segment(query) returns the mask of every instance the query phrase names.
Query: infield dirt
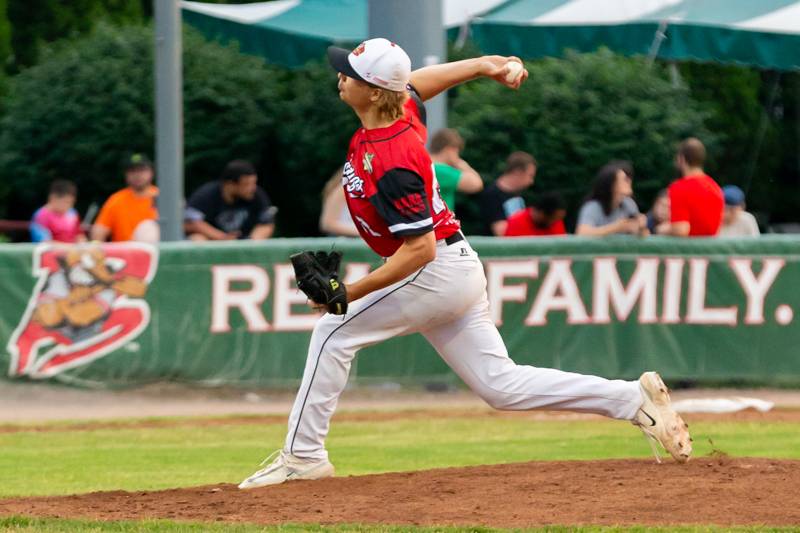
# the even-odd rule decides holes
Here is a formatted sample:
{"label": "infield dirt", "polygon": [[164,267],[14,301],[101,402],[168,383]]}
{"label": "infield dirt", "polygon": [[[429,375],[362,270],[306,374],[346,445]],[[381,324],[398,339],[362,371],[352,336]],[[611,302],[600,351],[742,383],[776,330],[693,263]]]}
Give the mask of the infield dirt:
{"label": "infield dirt", "polygon": [[[0,500],[0,516],[14,515],[107,520],[162,518],[174,520],[274,524],[284,523],[434,525],[521,527],[555,524],[630,525],[800,525],[800,461],[744,458],[731,459],[721,456],[695,458],[688,465],[657,464],[652,460],[618,460],[523,463],[336,478],[312,482],[298,482],[245,492],[226,484],[148,492],[106,492],[53,497],[31,497]],[[49,432],[122,428],[284,423],[291,395],[240,401],[241,394],[209,399],[207,394],[171,397],[133,392],[93,392],[16,386],[0,413],[0,433],[40,431]],[[538,412],[510,413],[491,411],[470,395],[456,393],[411,400],[406,396],[375,399],[352,394],[348,406],[355,411],[337,413],[335,422],[440,417],[516,417],[535,420],[581,420],[597,418],[592,415]],[[771,399],[785,408],[763,413],[751,411],[722,415],[689,414],[688,421],[800,422],[800,394],[777,391],[769,397],[759,390],[757,396]],[[213,415],[244,414],[248,415],[170,420],[95,420],[104,416],[131,416],[123,408],[135,411],[138,416]],[[76,412],[87,414],[81,422],[43,424],[43,420],[74,418]],[[686,396],[703,396],[696,391],[686,391]],[[707,394],[726,395],[726,391],[711,391]]]}
{"label": "infield dirt", "polygon": [[104,492],[58,497],[35,497],[0,500],[0,515],[126,520],[165,518],[175,520],[277,524],[284,523],[434,525],[480,525],[502,527],[519,527],[554,524],[637,525],[715,524],[720,525],[788,525],[800,523],[800,461],[715,457],[699,457],[685,465],[668,462],[660,465],[651,460],[620,460],[523,463],[336,478],[314,481],[298,481],[244,492],[228,484],[150,492]]}

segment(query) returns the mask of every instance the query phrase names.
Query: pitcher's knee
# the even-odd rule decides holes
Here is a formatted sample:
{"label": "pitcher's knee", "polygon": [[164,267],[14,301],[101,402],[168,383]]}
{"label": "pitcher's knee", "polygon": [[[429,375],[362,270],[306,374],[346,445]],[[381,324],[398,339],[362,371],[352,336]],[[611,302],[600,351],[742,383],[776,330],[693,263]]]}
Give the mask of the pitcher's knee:
{"label": "pitcher's knee", "polygon": [[312,332],[311,345],[320,345],[323,343],[330,343],[333,338],[337,337],[341,338],[341,335],[336,336],[337,329],[343,325],[341,317],[337,320],[332,315],[326,314],[321,317],[316,323]]}
{"label": "pitcher's knee", "polygon": [[313,330],[314,334],[328,334],[343,323],[341,315],[337,319],[337,316],[326,313],[319,318],[315,324]]}
{"label": "pitcher's knee", "polygon": [[471,383],[470,388],[491,407],[495,409],[502,410],[508,409],[512,402],[513,401],[511,395],[495,388],[491,387],[484,383]]}
{"label": "pitcher's knee", "polygon": [[349,365],[360,347],[360,341],[344,328],[341,317],[333,317],[333,315],[325,315],[318,320],[313,331],[308,353],[309,361],[316,361],[320,358],[329,359],[343,365]]}
{"label": "pitcher's knee", "polygon": [[496,391],[492,391],[488,394],[482,395],[483,400],[491,407],[498,410],[508,410],[513,409],[514,401],[511,395],[500,393]]}

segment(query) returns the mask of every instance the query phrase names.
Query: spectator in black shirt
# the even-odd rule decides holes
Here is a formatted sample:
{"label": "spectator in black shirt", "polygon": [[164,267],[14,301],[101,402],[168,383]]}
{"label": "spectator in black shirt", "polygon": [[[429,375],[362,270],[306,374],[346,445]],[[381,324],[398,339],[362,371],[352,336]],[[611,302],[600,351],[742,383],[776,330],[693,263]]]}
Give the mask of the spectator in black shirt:
{"label": "spectator in black shirt", "polygon": [[257,177],[255,169],[248,161],[234,160],[227,164],[219,180],[205,184],[195,191],[188,200],[185,216],[185,230],[190,239],[195,240],[268,239],[274,233],[274,217],[277,210],[271,203],[267,195],[257,184]]}
{"label": "spectator in black shirt", "polygon": [[519,194],[533,184],[536,171],[536,162],[533,156],[525,152],[514,152],[507,158],[505,171],[491,184],[485,188],[480,198],[481,211],[486,227],[485,231],[487,235],[503,236],[506,230],[508,217],[525,208],[525,202]]}

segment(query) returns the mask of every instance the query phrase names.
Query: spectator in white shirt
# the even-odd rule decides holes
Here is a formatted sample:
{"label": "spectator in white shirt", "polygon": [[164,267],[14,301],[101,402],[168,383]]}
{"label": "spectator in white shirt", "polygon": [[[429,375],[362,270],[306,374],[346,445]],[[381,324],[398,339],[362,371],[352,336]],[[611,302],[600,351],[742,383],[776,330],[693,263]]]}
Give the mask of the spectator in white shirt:
{"label": "spectator in white shirt", "polygon": [[753,237],[761,235],[755,216],[745,210],[745,194],[738,186],[732,185],[728,185],[722,188],[725,202],[722,225],[719,234],[722,237]]}

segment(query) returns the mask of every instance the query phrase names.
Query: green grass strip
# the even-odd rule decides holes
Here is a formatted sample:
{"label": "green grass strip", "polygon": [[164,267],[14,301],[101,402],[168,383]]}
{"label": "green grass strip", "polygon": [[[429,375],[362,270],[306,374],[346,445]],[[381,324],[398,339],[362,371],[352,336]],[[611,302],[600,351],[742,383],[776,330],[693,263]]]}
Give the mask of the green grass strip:
{"label": "green grass strip", "polygon": [[[150,490],[220,483],[237,483],[257,469],[259,461],[282,444],[287,426],[283,423],[158,427],[69,431],[0,433],[0,470],[3,474],[0,497],[69,494],[106,490]],[[327,445],[339,476],[539,460],[579,460],[650,457],[649,447],[637,428],[623,422],[608,420],[538,420],[482,417],[470,418],[420,418],[363,422],[334,421]],[[800,459],[800,448],[796,445],[800,424],[789,422],[700,422],[692,424],[696,456],[708,455],[714,447],[730,455]]]}
{"label": "green grass strip", "polygon": [[515,529],[436,527],[348,525],[327,526],[300,524],[302,525],[264,526],[245,524],[186,523],[159,520],[102,522],[96,521],[50,519],[32,519],[20,517],[0,518],[0,531],[48,533],[65,533],[78,532],[82,533],[105,532],[130,533],[177,533],[190,532],[229,533],[307,533],[399,533],[403,532],[426,533],[456,533],[460,532],[481,533],[509,532],[596,533],[627,532],[703,533],[732,532],[736,533],[763,532],[780,532],[797,531],[793,528],[725,527],[698,526],[682,527],[605,527],[551,526],[539,528]]}

